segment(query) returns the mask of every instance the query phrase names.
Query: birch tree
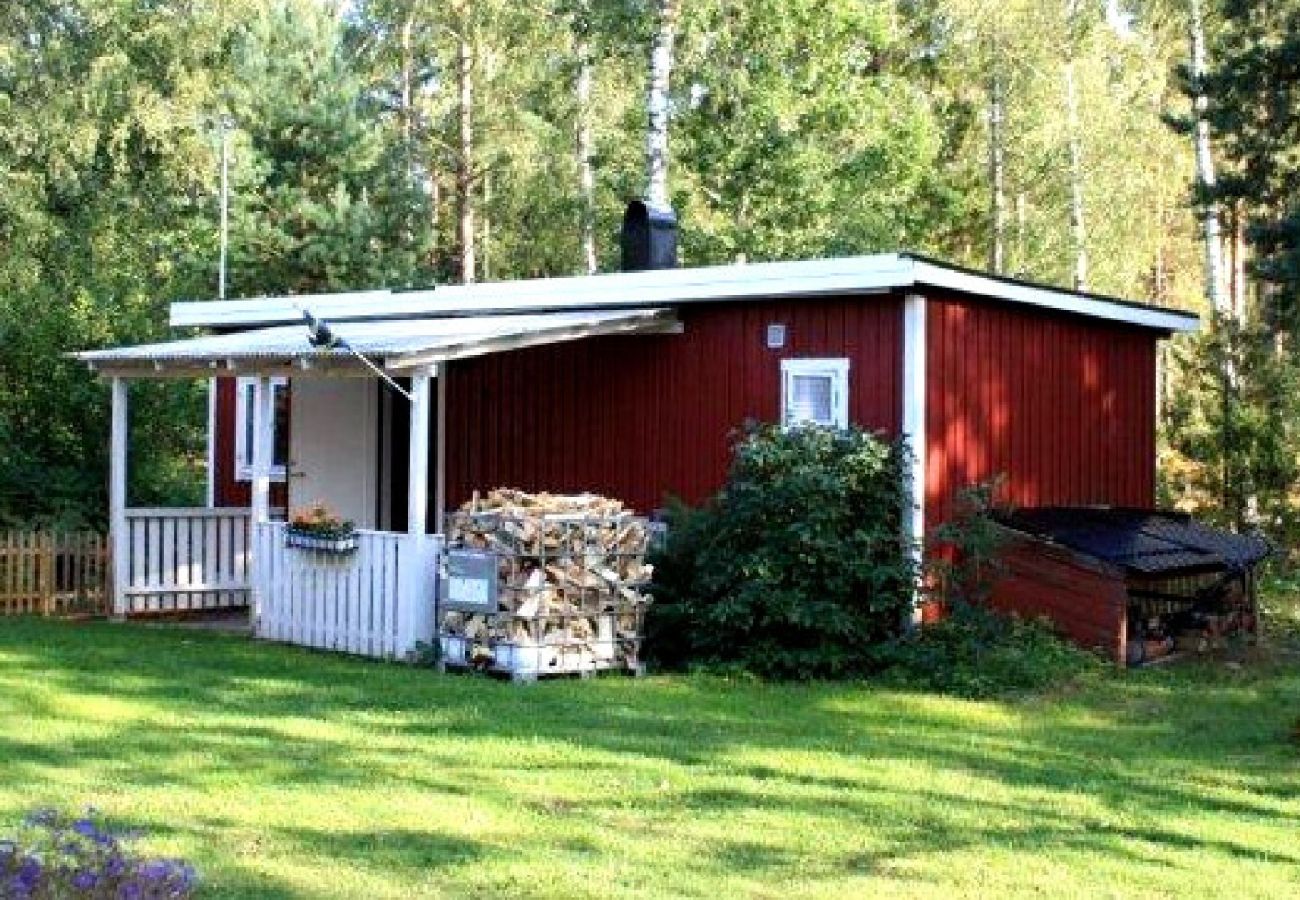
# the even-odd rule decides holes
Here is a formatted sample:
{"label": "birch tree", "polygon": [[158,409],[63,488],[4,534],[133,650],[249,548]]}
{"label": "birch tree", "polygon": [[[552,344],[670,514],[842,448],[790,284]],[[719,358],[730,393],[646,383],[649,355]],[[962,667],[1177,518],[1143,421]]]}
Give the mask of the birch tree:
{"label": "birch tree", "polygon": [[1070,189],[1069,213],[1073,258],[1073,288],[1085,292],[1088,288],[1088,237],[1085,206],[1082,138],[1080,134],[1078,89],[1076,83],[1077,33],[1080,27],[1078,0],[1065,0],[1064,37],[1065,58],[1062,64],[1064,106]]}
{"label": "birch tree", "polygon": [[1231,300],[1224,292],[1221,227],[1218,201],[1214,195],[1217,185],[1211,142],[1209,123],[1206,119],[1207,100],[1204,84],[1207,73],[1207,57],[1204,19],[1201,0],[1190,0],[1188,24],[1190,51],[1190,80],[1194,121],[1193,136],[1195,151],[1197,193],[1203,231],[1206,299],[1211,309],[1219,316],[1232,315]]}
{"label": "birch tree", "polygon": [[674,62],[674,46],[680,10],[680,0],[655,0],[656,24],[650,56],[647,102],[646,161],[646,201],[650,206],[663,209],[670,206],[668,178],[671,76]]}
{"label": "birch tree", "polygon": [[475,190],[476,179],[474,118],[475,114],[475,56],[473,40],[472,0],[459,0],[453,7],[453,27],[456,49],[455,64],[457,143],[455,159],[455,186],[456,192],[458,273],[462,283],[473,283],[476,277]]}

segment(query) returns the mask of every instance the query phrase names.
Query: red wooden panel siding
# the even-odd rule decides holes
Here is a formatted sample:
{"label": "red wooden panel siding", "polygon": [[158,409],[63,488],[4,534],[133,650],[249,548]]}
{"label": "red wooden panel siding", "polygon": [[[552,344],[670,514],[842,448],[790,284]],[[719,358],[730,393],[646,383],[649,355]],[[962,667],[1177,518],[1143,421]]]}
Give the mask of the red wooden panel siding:
{"label": "red wooden panel siding", "polygon": [[1127,590],[1123,575],[1107,566],[1063,548],[1029,537],[1013,536],[1003,548],[1000,561],[1003,569],[992,591],[991,602],[998,609],[1019,614],[1027,618],[1046,617],[1065,635],[1081,646],[1100,651],[1116,662],[1124,663],[1127,620]]}
{"label": "red wooden panel siding", "polygon": [[[251,502],[251,487],[250,482],[237,479],[235,462],[236,396],[236,379],[232,377],[217,378],[217,406],[215,426],[215,459],[214,504],[219,507],[248,507]],[[286,503],[286,485],[282,482],[272,482],[270,500],[272,507],[284,507]]]}
{"label": "red wooden panel siding", "polygon": [[1154,503],[1155,461],[1155,332],[1100,321],[952,296],[929,299],[927,325],[927,522],[932,525],[947,517],[955,491],[999,473],[1007,474],[1006,499],[1016,505],[1097,504],[1149,506]]}
{"label": "red wooden panel siding", "polygon": [[[882,296],[689,306],[680,311],[685,330],[679,335],[603,337],[452,362],[447,380],[448,494],[451,504],[461,503],[474,490],[506,485],[532,490],[598,491],[621,499],[643,512],[660,507],[670,493],[695,504],[715,492],[722,483],[729,458],[729,434],[747,419],[774,421],[778,414],[782,357],[848,357],[850,361],[850,419],[856,424],[895,433],[900,426],[901,301]],[[767,349],[765,338],[769,322],[787,325],[787,343],[784,349]]]}

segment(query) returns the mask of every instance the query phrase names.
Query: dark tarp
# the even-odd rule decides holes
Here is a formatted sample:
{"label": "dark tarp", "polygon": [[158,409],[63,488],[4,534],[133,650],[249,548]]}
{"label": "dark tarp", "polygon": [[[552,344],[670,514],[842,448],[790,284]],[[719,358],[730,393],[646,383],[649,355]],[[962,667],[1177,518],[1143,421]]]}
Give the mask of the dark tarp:
{"label": "dark tarp", "polygon": [[999,521],[1008,527],[1031,534],[1123,568],[1130,574],[1145,576],[1170,576],[1211,572],[1245,572],[1269,555],[1272,547],[1262,537],[1235,534],[1198,523],[1188,515],[1174,512],[1100,507],[1043,507],[1025,509],[999,516]]}

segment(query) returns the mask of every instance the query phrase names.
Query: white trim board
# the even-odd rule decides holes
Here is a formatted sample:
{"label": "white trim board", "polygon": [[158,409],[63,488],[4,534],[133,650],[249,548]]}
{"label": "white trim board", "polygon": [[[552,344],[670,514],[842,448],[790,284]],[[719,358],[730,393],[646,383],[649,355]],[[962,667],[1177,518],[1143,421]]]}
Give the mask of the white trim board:
{"label": "white trim board", "polygon": [[610,309],[756,299],[875,294],[938,287],[1011,303],[1029,305],[1169,332],[1196,331],[1200,319],[1191,313],[981,274],[901,253],[837,258],[733,265],[442,286],[435,289],[397,292],[383,291],[175,303],[171,307],[170,324],[179,327],[241,328],[299,322],[305,305],[318,317],[336,321],[471,316],[544,311]]}

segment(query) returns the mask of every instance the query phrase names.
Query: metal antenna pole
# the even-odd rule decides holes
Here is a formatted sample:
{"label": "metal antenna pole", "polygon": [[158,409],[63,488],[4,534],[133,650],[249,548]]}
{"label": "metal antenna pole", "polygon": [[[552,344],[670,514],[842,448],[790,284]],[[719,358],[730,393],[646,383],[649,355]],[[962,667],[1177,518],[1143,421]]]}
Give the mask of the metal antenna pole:
{"label": "metal antenna pole", "polygon": [[228,135],[230,124],[229,118],[223,115],[219,119],[220,147],[220,249],[218,279],[218,299],[225,300],[227,293],[228,218],[229,194],[228,178],[229,162]]}

